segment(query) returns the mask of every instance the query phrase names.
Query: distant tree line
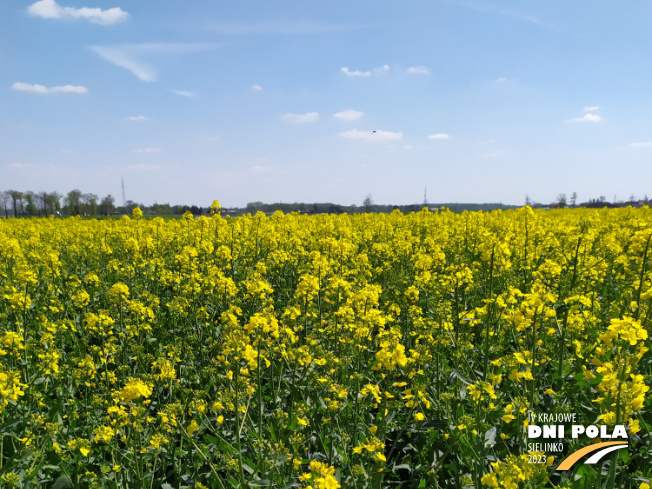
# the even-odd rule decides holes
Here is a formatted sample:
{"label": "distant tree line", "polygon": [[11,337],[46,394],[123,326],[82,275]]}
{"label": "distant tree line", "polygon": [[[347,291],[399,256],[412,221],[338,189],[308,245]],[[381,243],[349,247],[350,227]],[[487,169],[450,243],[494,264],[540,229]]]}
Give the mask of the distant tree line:
{"label": "distant tree line", "polygon": [[[102,198],[95,194],[74,189],[64,195],[57,192],[41,192],[9,190],[0,191],[0,217],[77,216],[100,217],[130,214],[135,207],[139,207],[145,216],[180,216],[189,210],[194,216],[210,215],[210,208],[193,205],[175,205],[155,203],[148,206],[129,200],[122,206],[116,205],[115,198],[110,194]],[[249,213],[263,212],[269,214],[279,210],[285,213],[298,212],[308,214],[318,214],[323,213],[338,214],[345,213],[350,214],[370,212],[375,213],[389,213],[397,209],[403,213],[418,212],[425,206],[433,210],[444,207],[454,212],[503,210],[519,207],[500,203],[430,203],[426,202],[402,205],[386,205],[374,203],[372,196],[368,194],[360,204],[343,205],[331,203],[276,203],[250,202],[243,208],[222,209],[222,213],[234,216]],[[548,204],[540,204],[535,202],[526,195],[525,204],[537,208],[578,207],[618,207],[628,205],[638,206],[649,203],[647,196],[642,200],[638,200],[632,195],[627,202],[620,201],[608,202],[604,196],[581,203],[577,203],[577,195],[574,191],[570,198],[560,193],[555,202]]]}
{"label": "distant tree line", "polygon": [[285,213],[297,212],[310,214],[325,213],[345,213],[350,214],[370,212],[375,213],[390,213],[395,210],[399,210],[403,213],[418,212],[427,207],[432,210],[445,207],[454,212],[461,212],[465,210],[471,211],[475,211],[479,210],[488,211],[499,209],[505,210],[518,207],[518,206],[495,203],[476,204],[472,203],[409,204],[403,205],[389,205],[375,204],[369,196],[364,199],[362,206],[354,204],[348,206],[330,203],[277,203],[267,204],[260,202],[249,202],[243,211],[246,213],[254,213],[260,211],[266,213],[272,213],[279,210]]}
{"label": "distant tree line", "polygon": [[105,216],[129,214],[136,207],[140,207],[145,215],[159,216],[170,215],[183,215],[187,210],[198,216],[204,213],[209,209],[195,206],[162,204],[154,204],[148,207],[130,200],[123,206],[116,206],[114,197],[110,194],[100,199],[98,195],[91,193],[84,193],[77,188],[64,195],[57,192],[41,192],[9,190],[0,191],[0,216],[7,217],[68,216]]}
{"label": "distant tree line", "polygon": [[642,199],[638,199],[634,194],[630,195],[627,201],[618,200],[615,195],[612,202],[608,201],[604,195],[597,198],[592,198],[585,202],[577,203],[578,197],[575,191],[569,199],[565,193],[560,193],[557,197],[555,201],[549,204],[543,204],[535,202],[526,194],[525,199],[525,204],[535,208],[564,208],[568,207],[573,208],[577,207],[594,208],[601,208],[606,207],[610,208],[617,207],[625,207],[629,206],[636,207],[640,207],[644,205],[650,205],[651,201],[646,194]]}

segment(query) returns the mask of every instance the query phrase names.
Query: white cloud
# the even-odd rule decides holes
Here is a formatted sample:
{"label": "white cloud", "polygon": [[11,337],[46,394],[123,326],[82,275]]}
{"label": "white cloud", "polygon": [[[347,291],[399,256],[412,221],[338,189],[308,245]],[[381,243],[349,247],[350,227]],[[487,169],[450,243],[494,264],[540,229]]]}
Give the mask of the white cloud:
{"label": "white cloud", "polygon": [[381,67],[374,69],[374,74],[377,76],[381,75],[389,71],[390,69],[389,65],[386,65],[386,64]]}
{"label": "white cloud", "polygon": [[201,136],[196,139],[199,141],[219,141],[221,137],[217,136]]}
{"label": "white cloud", "polygon": [[347,67],[342,67],[341,70],[346,76],[351,77],[367,77],[371,76],[371,72],[369,71],[364,72],[360,71],[352,71]]}
{"label": "white cloud", "polygon": [[144,43],[140,44],[121,45],[103,46],[90,46],[89,48],[101,57],[117,66],[125,69],[129,71],[142,81],[152,82],[157,80],[158,76],[157,72],[151,65],[141,60],[144,57],[178,55],[187,54],[217,47],[217,44],[211,43]]}
{"label": "white cloud", "polygon": [[346,110],[333,114],[333,117],[339,120],[344,121],[352,121],[360,119],[365,113],[351,109],[346,109]]}
{"label": "white cloud", "polygon": [[67,93],[84,94],[88,92],[87,88],[82,86],[65,85],[63,86],[47,87],[37,84],[33,84],[21,82],[17,82],[12,85],[12,89],[16,90],[42,94],[57,93]]}
{"label": "white cloud", "polygon": [[396,141],[402,139],[402,132],[393,132],[377,130],[378,131],[359,131],[357,128],[337,134],[341,137],[352,140],[374,142],[383,142]]}
{"label": "white cloud", "polygon": [[427,67],[423,66],[418,66],[414,67],[410,67],[406,70],[408,74],[423,75],[427,75],[431,72],[430,71]]}
{"label": "white cloud", "polygon": [[12,89],[20,91],[24,91],[36,93],[45,94],[49,93],[49,89],[43,85],[33,84],[21,82],[17,82],[12,85]]}
{"label": "white cloud", "polygon": [[451,136],[449,134],[445,133],[437,133],[428,136],[428,139],[433,140],[446,140],[451,139]]}
{"label": "white cloud", "polygon": [[66,7],[59,6],[54,0],[39,0],[27,8],[30,15],[48,19],[87,20],[90,22],[104,25],[108,25],[125,20],[129,17],[129,14],[118,7],[103,10],[99,8],[90,8],[84,7],[80,8]]}
{"label": "white cloud", "polygon": [[588,106],[583,108],[584,112],[593,112],[599,110],[600,107],[598,106]]}
{"label": "white cloud", "polygon": [[583,122],[598,122],[602,121],[602,119],[599,115],[590,113],[586,113],[584,116],[565,120],[566,123]]}
{"label": "white cloud", "polygon": [[132,116],[125,118],[125,120],[134,121],[144,121],[148,119],[146,116],[140,115],[138,116]]}
{"label": "white cloud", "polygon": [[353,71],[346,67],[342,67],[341,70],[346,76],[351,77],[370,77],[372,74],[376,76],[381,76],[389,71],[390,69],[389,65],[386,64],[381,67],[372,69],[374,71],[361,71],[357,70]]}
{"label": "white cloud", "polygon": [[635,142],[630,144],[630,147],[637,148],[643,148],[652,147],[652,142]]}
{"label": "white cloud", "polygon": [[57,86],[50,88],[51,92],[56,93],[68,93],[85,94],[88,90],[82,86],[65,85],[63,86]]}
{"label": "white cloud", "polygon": [[135,151],[133,152],[140,153],[158,153],[162,151],[161,148],[138,148],[133,150]]}
{"label": "white cloud", "polygon": [[169,90],[173,93],[187,98],[192,98],[196,97],[196,93],[190,91],[180,90]]}
{"label": "white cloud", "polygon": [[508,78],[504,77],[500,77],[495,80],[495,81],[499,83],[503,83],[508,81]]}
{"label": "white cloud", "polygon": [[263,87],[257,84],[256,84],[251,87],[253,91],[262,91],[263,89]]}
{"label": "white cloud", "polygon": [[304,114],[299,114],[287,113],[282,115],[281,118],[283,120],[290,123],[305,123],[314,122],[318,120],[319,116],[318,112],[311,112]]}

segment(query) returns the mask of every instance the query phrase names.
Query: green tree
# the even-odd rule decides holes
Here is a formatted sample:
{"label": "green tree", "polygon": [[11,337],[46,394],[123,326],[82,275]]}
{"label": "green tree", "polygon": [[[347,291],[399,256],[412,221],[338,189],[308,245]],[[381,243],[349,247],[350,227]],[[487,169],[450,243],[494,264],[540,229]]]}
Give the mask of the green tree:
{"label": "green tree", "polygon": [[365,210],[365,212],[370,212],[372,207],[374,204],[373,197],[372,199],[372,194],[367,194],[363,201],[363,206]]}
{"label": "green tree", "polygon": [[36,216],[40,213],[36,201],[36,196],[33,191],[29,191],[24,194],[24,199],[26,204],[25,207],[25,212],[30,216]]}
{"label": "green tree", "polygon": [[64,198],[64,205],[67,215],[71,216],[80,214],[80,206],[82,193],[79,189],[74,189],[69,192]]}
{"label": "green tree", "polygon": [[10,195],[8,191],[3,191],[1,192],[0,193],[0,204],[2,205],[2,209],[4,209],[5,217],[6,218],[8,218],[8,204],[10,197]]}
{"label": "green tree", "polygon": [[19,191],[13,190],[9,190],[8,192],[12,201],[12,205],[14,216],[14,217],[18,217],[18,212],[20,206],[22,211],[22,205],[23,193]]}
{"label": "green tree", "polygon": [[101,201],[99,205],[99,210],[100,214],[108,216],[112,213],[115,199],[111,194],[106,195]]}

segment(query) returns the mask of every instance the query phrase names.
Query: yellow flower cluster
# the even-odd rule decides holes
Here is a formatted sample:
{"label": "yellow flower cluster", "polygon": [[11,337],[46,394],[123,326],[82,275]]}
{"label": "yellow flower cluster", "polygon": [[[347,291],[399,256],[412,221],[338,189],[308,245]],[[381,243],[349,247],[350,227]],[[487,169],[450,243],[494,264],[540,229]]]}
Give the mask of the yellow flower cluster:
{"label": "yellow flower cluster", "polygon": [[142,398],[148,398],[152,393],[152,386],[149,384],[139,379],[130,379],[121,390],[116,393],[116,397],[122,400],[130,401]]}
{"label": "yellow flower cluster", "polygon": [[[496,488],[513,489],[517,489],[522,482],[531,481],[540,483],[547,481],[546,468],[546,464],[530,464],[528,455],[521,455],[519,456],[511,455],[507,457],[505,462],[499,461],[490,463],[494,471],[485,474],[481,479],[481,483],[486,486]],[[532,452],[531,455],[539,456],[543,454],[538,452]],[[531,487],[539,487],[536,484]],[[553,459],[550,459],[551,464]]]}
{"label": "yellow flower cluster", "polygon": [[[633,453],[650,430],[649,351],[652,309],[652,212],[649,208],[537,211],[527,208],[502,212],[431,212],[347,215],[259,214],[230,218],[216,200],[206,217],[186,213],[182,219],[145,218],[138,208],[122,219],[0,219],[0,418],[16,435],[11,455],[17,486],[48,485],[64,475],[81,487],[127,486],[135,480],[167,481],[174,486],[187,486],[190,473],[196,487],[269,485],[275,487],[406,487],[418,484],[507,488],[546,487],[547,464],[528,464],[518,453],[529,411],[562,410],[577,413],[583,423],[626,424]],[[625,488],[652,476],[652,464],[641,454],[616,467]]]}
{"label": "yellow flower cluster", "polygon": [[305,489],[331,489],[337,489],[341,487],[336,478],[334,477],[335,467],[334,467],[322,462],[312,461],[310,464],[310,472],[305,475],[301,480],[310,481],[310,485],[305,486]]}

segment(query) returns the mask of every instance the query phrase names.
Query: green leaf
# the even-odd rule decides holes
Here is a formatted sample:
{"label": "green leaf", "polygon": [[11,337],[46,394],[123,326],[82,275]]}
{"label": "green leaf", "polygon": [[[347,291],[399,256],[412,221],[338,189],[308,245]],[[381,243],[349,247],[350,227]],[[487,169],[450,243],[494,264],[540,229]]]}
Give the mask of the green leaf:
{"label": "green leaf", "polygon": [[496,443],[495,441],[497,432],[497,428],[495,426],[486,431],[485,436],[485,441],[484,446],[485,448],[489,448],[493,447]]}
{"label": "green leaf", "polygon": [[453,369],[453,371],[450,375],[449,379],[449,383],[455,378],[459,379],[462,383],[466,385],[470,385],[471,381],[461,374],[457,369]]}
{"label": "green leaf", "polygon": [[51,488],[52,489],[69,489],[73,488],[73,485],[71,480],[66,474],[59,476],[55,481]]}

